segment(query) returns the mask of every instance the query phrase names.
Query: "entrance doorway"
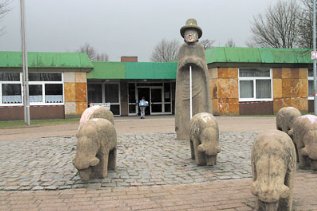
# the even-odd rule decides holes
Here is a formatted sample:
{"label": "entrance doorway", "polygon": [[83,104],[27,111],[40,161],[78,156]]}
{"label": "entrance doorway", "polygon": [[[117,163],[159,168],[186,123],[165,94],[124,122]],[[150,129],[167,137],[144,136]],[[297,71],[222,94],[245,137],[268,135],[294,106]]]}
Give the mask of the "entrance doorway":
{"label": "entrance doorway", "polygon": [[[146,107],[145,112],[146,115],[150,115],[150,108],[151,104],[150,97],[150,88],[138,88],[138,103],[142,98],[143,96],[147,102],[148,101],[149,102],[149,106]],[[140,109],[138,109],[138,115],[140,115]]]}
{"label": "entrance doorway", "polygon": [[140,110],[138,104],[139,101],[144,97],[147,102],[148,100],[149,105],[146,109],[146,115],[172,114],[173,97],[172,96],[172,87],[171,82],[159,83],[160,82],[154,83],[140,83],[132,82],[128,84],[128,95],[129,115],[140,115]]}

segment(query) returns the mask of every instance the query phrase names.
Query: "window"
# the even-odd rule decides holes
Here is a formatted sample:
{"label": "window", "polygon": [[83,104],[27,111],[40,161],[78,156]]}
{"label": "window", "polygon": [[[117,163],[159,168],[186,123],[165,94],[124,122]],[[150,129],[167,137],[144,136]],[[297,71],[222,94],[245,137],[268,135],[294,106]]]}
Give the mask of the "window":
{"label": "window", "polygon": [[314,80],[313,73],[313,69],[309,69],[308,72],[308,99],[314,99]]}
{"label": "window", "polygon": [[88,102],[91,103],[102,103],[102,84],[89,84],[87,85],[88,89]]}
{"label": "window", "polygon": [[120,109],[120,87],[119,83],[91,83],[87,85],[88,89],[88,101],[90,105],[92,104],[94,105],[103,104],[105,103],[110,104],[110,109],[114,115],[119,115],[121,114]]}
{"label": "window", "polygon": [[107,83],[105,84],[104,85],[105,103],[110,103],[110,109],[113,113],[115,115],[120,115],[120,97],[119,84],[113,83]]}
{"label": "window", "polygon": [[45,103],[62,103],[63,101],[63,84],[45,84]]}
{"label": "window", "polygon": [[[40,104],[58,104],[63,103],[63,88],[62,73],[29,73],[29,100],[31,105]],[[0,72],[0,104],[7,104],[5,105],[14,104],[22,104],[22,74],[17,72]]]}
{"label": "window", "polygon": [[119,85],[117,84],[105,84],[105,102],[108,103],[119,103]]}
{"label": "window", "polygon": [[42,102],[43,100],[43,94],[42,85],[29,85],[29,99],[30,103],[37,102]]}
{"label": "window", "polygon": [[56,104],[63,103],[63,87],[62,74],[60,73],[29,73],[29,88],[30,104]]}
{"label": "window", "polygon": [[239,71],[239,95],[240,101],[249,101],[268,100],[272,100],[272,86],[271,71],[270,69],[258,68],[240,68]]}
{"label": "window", "polygon": [[21,104],[22,102],[22,90],[20,73],[16,72],[0,72],[0,93],[1,95],[0,104]]}
{"label": "window", "polygon": [[2,84],[2,103],[5,104],[18,104],[22,103],[21,85],[22,84]]}

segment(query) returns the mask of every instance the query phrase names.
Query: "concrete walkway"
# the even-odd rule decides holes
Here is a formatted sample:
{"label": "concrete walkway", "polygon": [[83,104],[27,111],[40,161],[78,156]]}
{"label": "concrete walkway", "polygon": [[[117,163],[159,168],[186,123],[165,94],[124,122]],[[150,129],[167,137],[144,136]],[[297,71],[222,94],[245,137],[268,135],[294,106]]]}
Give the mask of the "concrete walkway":
{"label": "concrete walkway", "polygon": [[[71,162],[75,152],[76,139],[74,138],[78,125],[74,124],[57,126],[0,130],[0,210],[252,210],[255,205],[255,198],[250,191],[251,178],[250,149],[257,133],[275,127],[275,117],[217,117],[221,131],[220,142],[222,150],[218,157],[217,165],[213,167],[198,167],[190,158],[189,144],[184,141],[175,140],[174,125],[174,116],[157,117],[141,120],[135,117],[124,118],[120,117],[115,119],[115,123],[118,134],[118,155],[116,171],[110,171],[107,178],[100,180],[96,180],[85,183],[80,180]],[[295,210],[317,210],[317,172],[298,170],[296,177],[294,195],[294,204]]]}

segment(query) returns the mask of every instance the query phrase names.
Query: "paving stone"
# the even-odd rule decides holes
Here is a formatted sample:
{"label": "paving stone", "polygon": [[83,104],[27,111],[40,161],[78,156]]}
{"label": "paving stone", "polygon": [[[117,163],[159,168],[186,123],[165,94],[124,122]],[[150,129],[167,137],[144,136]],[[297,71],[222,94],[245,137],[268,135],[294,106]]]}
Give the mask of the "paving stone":
{"label": "paving stone", "polygon": [[200,183],[217,180],[238,179],[251,177],[250,154],[250,150],[256,135],[254,132],[225,132],[220,134],[220,145],[222,150],[218,157],[216,166],[197,166],[194,160],[191,159],[189,143],[183,140],[175,140],[176,136],[174,133],[143,134],[141,135],[122,135],[118,136],[117,162],[115,171],[109,171],[107,178],[85,182],[81,181],[76,170],[72,164],[72,160],[75,155],[75,150],[77,141],[75,137],[55,137],[41,138],[34,140],[24,140],[11,142],[7,141],[0,142],[0,153],[2,162],[0,164],[0,190],[50,190],[89,187],[125,187],[129,185],[136,186],[147,186],[171,184],[177,184]]}

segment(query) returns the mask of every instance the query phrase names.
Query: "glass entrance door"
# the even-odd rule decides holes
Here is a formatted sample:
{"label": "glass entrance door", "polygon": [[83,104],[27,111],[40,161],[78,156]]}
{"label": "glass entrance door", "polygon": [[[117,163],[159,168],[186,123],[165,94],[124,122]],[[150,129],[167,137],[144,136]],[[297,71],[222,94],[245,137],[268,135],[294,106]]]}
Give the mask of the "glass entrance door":
{"label": "glass entrance door", "polygon": [[163,111],[163,95],[162,88],[151,87],[151,93],[150,91],[151,101],[150,103],[152,105],[150,106],[151,110],[150,109],[151,114],[162,113]]}
{"label": "glass entrance door", "polygon": [[[146,115],[150,115],[150,110],[151,110],[150,106],[151,108],[150,88],[144,87],[140,88],[139,86],[138,91],[138,100],[137,104],[142,98],[143,96],[147,102],[148,101],[149,102],[149,106],[147,108],[146,106],[145,113]],[[138,115],[140,115],[140,109],[138,109]]]}

